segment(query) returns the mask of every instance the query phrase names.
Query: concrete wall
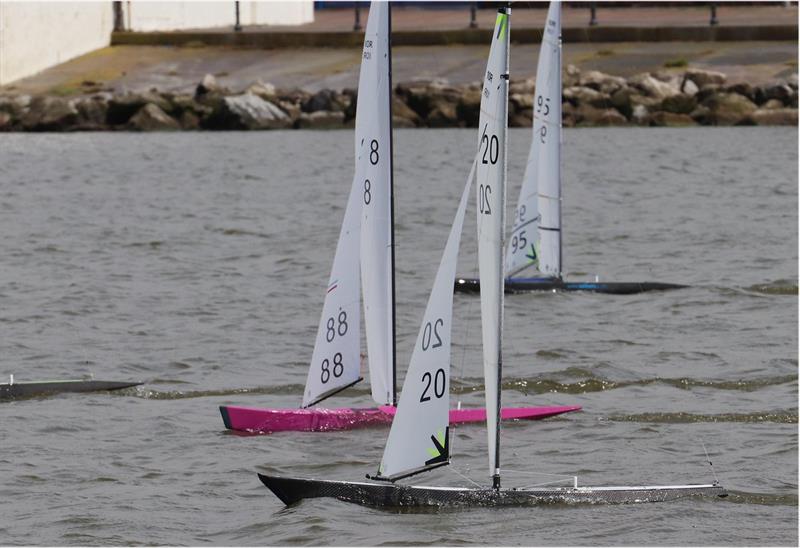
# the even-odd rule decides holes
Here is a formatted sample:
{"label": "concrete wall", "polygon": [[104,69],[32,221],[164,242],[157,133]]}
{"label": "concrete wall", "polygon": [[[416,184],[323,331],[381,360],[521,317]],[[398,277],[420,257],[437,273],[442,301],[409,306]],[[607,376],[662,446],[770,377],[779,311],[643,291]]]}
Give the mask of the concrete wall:
{"label": "concrete wall", "polygon": [[[0,85],[4,85],[89,52],[109,45],[113,24],[112,0],[53,2],[24,2],[0,0]],[[172,30],[215,27],[232,28],[235,22],[235,4],[234,0],[205,2],[177,1],[134,1],[122,1],[123,18],[126,29],[137,31]],[[273,25],[296,25],[314,21],[313,0],[240,2],[240,21],[242,25],[268,24]]]}
{"label": "concrete wall", "polygon": [[[143,2],[135,0],[123,2],[123,16],[126,30],[137,31],[163,31],[217,27],[233,27],[235,20],[235,4],[234,0],[203,2],[178,1]],[[250,25],[297,25],[312,22],[314,17],[313,0],[284,0],[282,1],[240,2],[240,23],[245,26]]]}
{"label": "concrete wall", "polygon": [[0,1],[0,86],[35,73],[109,44],[113,23],[112,6],[110,1],[96,2],[18,2]]}

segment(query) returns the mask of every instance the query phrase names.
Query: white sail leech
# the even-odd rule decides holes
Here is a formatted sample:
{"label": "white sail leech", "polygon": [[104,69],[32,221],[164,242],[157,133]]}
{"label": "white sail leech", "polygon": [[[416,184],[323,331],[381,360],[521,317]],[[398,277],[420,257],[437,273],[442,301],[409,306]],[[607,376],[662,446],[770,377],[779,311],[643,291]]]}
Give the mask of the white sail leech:
{"label": "white sail leech", "polygon": [[361,199],[359,173],[356,169],[337,246],[306,384],[302,406],[307,407],[358,381],[360,370],[360,283],[358,254]]}
{"label": "white sail leech", "polygon": [[503,255],[505,193],[508,72],[509,15],[502,8],[497,16],[483,88],[479,126],[479,138],[476,182],[477,196],[477,222],[479,261],[483,354],[490,476],[499,477],[498,438],[499,420],[499,373],[501,365],[501,340],[504,285]]}
{"label": "white sail leech", "polygon": [[560,171],[561,137],[561,41],[560,2],[556,1],[550,3],[541,46],[536,77],[536,92],[533,109],[532,141],[506,254],[506,276],[511,276],[530,266],[536,266],[541,273],[560,278],[563,271],[561,257],[561,175]]}
{"label": "white sail leech", "polygon": [[365,34],[360,73],[355,136],[357,171],[360,175],[361,211],[361,238],[360,242],[361,272],[364,306],[364,317],[372,397],[379,404],[394,404],[394,357],[392,265],[391,204],[391,176],[392,162],[390,142],[391,134],[390,106],[391,96],[389,66],[389,27],[390,8],[388,2],[372,2]]}
{"label": "white sail leech", "polygon": [[476,158],[473,162],[447,241],[414,347],[396,413],[391,428],[378,474],[383,479],[394,479],[449,463],[449,402],[453,295],[452,282],[456,270],[461,234],[472,181],[476,171]]}

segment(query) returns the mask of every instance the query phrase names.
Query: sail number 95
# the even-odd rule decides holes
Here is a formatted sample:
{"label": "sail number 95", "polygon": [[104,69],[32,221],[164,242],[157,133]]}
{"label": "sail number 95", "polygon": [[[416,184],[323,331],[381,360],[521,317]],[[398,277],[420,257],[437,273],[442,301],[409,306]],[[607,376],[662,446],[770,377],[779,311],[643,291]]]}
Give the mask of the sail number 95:
{"label": "sail number 95", "polygon": [[444,396],[446,385],[446,378],[444,369],[440,368],[432,375],[429,371],[422,374],[422,382],[426,384],[420,398],[420,402],[430,401],[431,397],[428,393],[433,387],[433,397],[440,398]]}

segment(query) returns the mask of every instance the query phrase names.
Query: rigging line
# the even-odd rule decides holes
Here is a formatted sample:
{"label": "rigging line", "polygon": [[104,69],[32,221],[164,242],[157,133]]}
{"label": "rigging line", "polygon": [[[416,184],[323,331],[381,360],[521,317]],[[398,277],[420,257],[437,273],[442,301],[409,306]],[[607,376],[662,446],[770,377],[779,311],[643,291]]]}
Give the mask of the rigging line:
{"label": "rigging line", "polygon": [[718,485],[719,481],[715,472],[713,468],[713,465],[710,459],[708,452],[704,443],[702,440],[700,440],[706,456],[707,462],[708,462],[715,480],[714,483]]}
{"label": "rigging line", "polygon": [[479,488],[483,488],[484,486],[478,483],[467,476],[459,472],[455,467],[451,466],[450,465],[449,469],[456,474],[471,483]]}
{"label": "rigging line", "polygon": [[545,476],[556,477],[564,479],[571,479],[575,476],[570,475],[560,474],[554,474],[538,472],[511,470],[504,467],[503,472],[507,473],[509,472],[518,474],[522,475],[533,476]]}

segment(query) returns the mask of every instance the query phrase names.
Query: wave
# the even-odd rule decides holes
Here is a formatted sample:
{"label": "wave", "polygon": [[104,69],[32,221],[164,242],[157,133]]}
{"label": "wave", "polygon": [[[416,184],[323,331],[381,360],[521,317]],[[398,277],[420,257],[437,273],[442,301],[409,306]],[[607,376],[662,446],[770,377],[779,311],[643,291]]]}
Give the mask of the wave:
{"label": "wave", "polygon": [[729,490],[728,495],[724,500],[727,502],[738,504],[751,504],[771,506],[798,506],[798,496],[795,494],[780,494],[758,493],[753,493]]}
{"label": "wave", "polygon": [[697,414],[682,412],[648,413],[620,415],[612,415],[607,417],[608,421],[627,422],[684,423],[719,422],[748,423],[765,423],[798,424],[798,410],[777,410],[779,411],[742,413],[704,414]]}

